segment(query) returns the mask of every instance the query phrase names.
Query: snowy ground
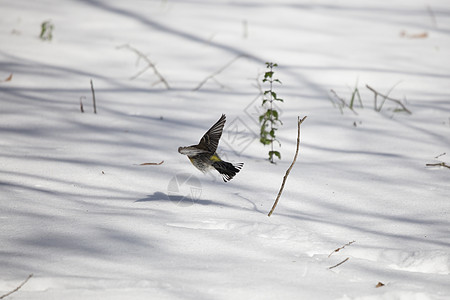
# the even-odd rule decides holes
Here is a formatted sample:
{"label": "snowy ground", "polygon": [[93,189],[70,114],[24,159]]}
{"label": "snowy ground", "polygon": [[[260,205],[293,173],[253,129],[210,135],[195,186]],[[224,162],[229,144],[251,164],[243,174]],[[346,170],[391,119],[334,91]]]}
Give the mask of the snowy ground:
{"label": "snowy ground", "polygon": [[[450,4],[447,0],[335,1],[308,0],[264,1],[109,1],[105,0],[55,1],[0,1],[0,296],[15,289],[30,273],[34,276],[8,299],[450,299],[450,168],[426,167],[426,163],[450,163]],[[282,160],[273,165],[266,161],[268,148],[258,143],[257,113],[259,106],[257,83],[265,69],[266,60],[279,63],[276,74],[283,84],[275,89],[285,102],[279,106],[284,125],[277,132]],[[223,183],[218,174],[202,175],[176,148],[195,143],[223,112],[228,115],[219,153],[230,162],[245,162],[243,170],[230,183]],[[287,181],[280,203],[271,218],[267,216],[295,151],[297,117],[309,116],[302,125],[300,155]],[[374,95],[365,84],[402,102],[413,114],[394,112],[399,106],[389,100],[379,113],[373,110]],[[365,107],[340,111],[331,89],[348,103],[356,85]],[[148,64],[124,45],[138,49],[153,62],[170,87],[168,90],[151,69],[139,74]],[[52,41],[39,40],[41,22],[48,20],[54,24]],[[94,84],[98,114],[92,114],[90,79]],[[138,164],[165,160],[161,165],[143,167]],[[86,112],[80,113],[80,97]],[[217,72],[198,89],[194,89]]]}

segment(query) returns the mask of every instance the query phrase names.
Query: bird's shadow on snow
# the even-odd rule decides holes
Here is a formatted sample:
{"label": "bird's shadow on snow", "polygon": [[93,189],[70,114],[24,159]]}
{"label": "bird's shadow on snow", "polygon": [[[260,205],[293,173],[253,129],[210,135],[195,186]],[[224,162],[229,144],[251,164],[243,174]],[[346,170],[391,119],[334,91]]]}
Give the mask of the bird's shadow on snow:
{"label": "bird's shadow on snow", "polygon": [[209,200],[201,199],[192,199],[191,197],[179,195],[169,195],[165,193],[161,192],[154,192],[154,193],[138,200],[134,201],[135,203],[140,202],[149,202],[164,201],[168,201],[172,202],[177,205],[182,206],[189,206],[195,204],[205,205],[209,205],[213,204],[213,201]]}
{"label": "bird's shadow on snow", "polygon": [[263,213],[263,211],[259,210],[255,203],[244,197],[238,193],[233,193],[238,197],[247,201],[251,203],[252,207],[245,207],[238,205],[228,204],[205,199],[193,199],[189,196],[175,195],[169,195],[165,193],[161,192],[154,192],[154,193],[143,198],[134,201],[134,203],[149,202],[171,202],[175,205],[182,207],[187,207],[195,205],[212,206],[224,207],[241,210],[241,209]]}

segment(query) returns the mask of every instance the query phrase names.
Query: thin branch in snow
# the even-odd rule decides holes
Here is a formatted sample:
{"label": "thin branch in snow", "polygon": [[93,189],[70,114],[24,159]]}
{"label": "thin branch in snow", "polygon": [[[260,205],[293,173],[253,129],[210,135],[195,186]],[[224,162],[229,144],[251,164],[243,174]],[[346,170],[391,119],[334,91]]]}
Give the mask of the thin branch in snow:
{"label": "thin branch in snow", "polygon": [[341,265],[350,259],[349,258],[348,256],[347,258],[342,261],[339,263],[335,265],[328,268],[328,269],[332,269],[337,267]]}
{"label": "thin branch in snow", "polygon": [[79,100],[80,100],[80,109],[81,113],[84,113],[84,109],[82,101],[82,99],[86,99],[86,97],[85,96],[81,96]]}
{"label": "thin branch in snow", "polygon": [[152,163],[154,162],[148,163],[142,163],[139,165],[160,165],[164,163],[164,160],[160,161],[162,162],[156,163]]}
{"label": "thin branch in snow", "polygon": [[0,295],[0,299],[3,299],[8,296],[16,292],[25,285],[28,281],[33,275],[34,274],[30,274],[20,285],[13,290],[1,296]]}
{"label": "thin branch in snow", "polygon": [[442,163],[434,163],[426,164],[426,166],[438,166],[445,167],[450,169],[450,165],[448,165],[444,162],[440,162]]}
{"label": "thin branch in snow", "polygon": [[[399,100],[392,98],[387,95],[384,95],[380,93],[368,85],[365,86],[374,93],[375,109],[375,110],[380,111],[383,104],[386,100],[389,100],[394,102],[401,106],[402,110],[408,113],[408,114],[412,114],[412,112],[406,108],[404,104]],[[378,106],[377,108],[377,97],[380,96],[383,98],[383,101],[379,108]]]}
{"label": "thin branch in snow", "polygon": [[436,156],[435,159],[436,159],[442,156],[446,155],[445,151],[444,153],[442,153]]}
{"label": "thin branch in snow", "polygon": [[219,83],[215,77],[217,75],[224,71],[227,68],[240,58],[244,56],[245,55],[238,55],[226,64],[219,69],[208,76],[199,83],[193,90],[194,91],[196,91],[200,89],[208,80],[212,79],[216,81],[221,87],[221,88],[225,87],[223,85]]}
{"label": "thin branch in snow", "polygon": [[94,114],[98,113],[97,112],[96,108],[96,104],[95,93],[92,78],[90,81],[92,96],[93,100],[93,104]]}
{"label": "thin branch in snow", "polygon": [[287,170],[283,179],[279,192],[275,201],[272,208],[268,214],[269,218],[271,216],[278,203],[280,197],[284,188],[285,183],[289,174],[295,163],[298,155],[300,139],[300,127],[302,123],[307,117],[308,116],[306,116],[301,119],[298,116],[298,124],[297,122],[298,127],[298,131],[296,149],[295,155],[293,160],[290,166]]}
{"label": "thin branch in snow", "polygon": [[122,49],[124,48],[129,50],[133,52],[137,55],[139,59],[143,59],[147,64],[147,66],[135,75],[131,77],[132,80],[138,77],[146,71],[151,68],[156,76],[158,77],[159,81],[155,82],[153,85],[160,83],[160,82],[164,84],[167,89],[171,89],[167,81],[166,80],[158,70],[153,62],[143,53],[137,49],[133,47],[128,44],[124,44],[126,45],[118,46],[117,49]]}
{"label": "thin branch in snow", "polygon": [[355,240],[352,241],[346,244],[341,247],[336,249],[332,252],[330,253],[328,257],[329,257],[333,254],[340,251],[341,250],[350,245],[356,242],[355,241]]}

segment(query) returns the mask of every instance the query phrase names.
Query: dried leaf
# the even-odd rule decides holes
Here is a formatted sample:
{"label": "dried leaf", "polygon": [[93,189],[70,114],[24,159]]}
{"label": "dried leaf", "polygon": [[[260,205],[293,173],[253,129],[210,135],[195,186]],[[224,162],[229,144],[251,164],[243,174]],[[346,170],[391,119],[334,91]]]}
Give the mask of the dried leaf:
{"label": "dried leaf", "polygon": [[12,73],[4,80],[2,81],[6,82],[11,81],[13,76],[13,73]]}
{"label": "dried leaf", "polygon": [[426,32],[412,34],[408,33],[404,30],[400,32],[400,36],[404,38],[415,39],[421,39],[426,38],[428,37],[428,33]]}
{"label": "dried leaf", "polygon": [[428,37],[428,33],[427,32],[423,32],[423,33],[416,34],[412,34],[408,37],[411,38],[426,38]]}

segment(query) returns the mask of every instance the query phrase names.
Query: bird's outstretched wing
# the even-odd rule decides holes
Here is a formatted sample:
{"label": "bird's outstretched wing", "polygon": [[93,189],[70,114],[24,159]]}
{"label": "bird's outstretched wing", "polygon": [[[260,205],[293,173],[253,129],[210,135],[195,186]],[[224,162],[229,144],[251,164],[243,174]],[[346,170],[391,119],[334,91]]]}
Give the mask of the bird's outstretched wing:
{"label": "bird's outstretched wing", "polygon": [[226,118],[225,114],[222,114],[222,115],[218,121],[204,134],[200,141],[198,146],[201,148],[213,153],[215,152],[218,146],[226,120]]}

